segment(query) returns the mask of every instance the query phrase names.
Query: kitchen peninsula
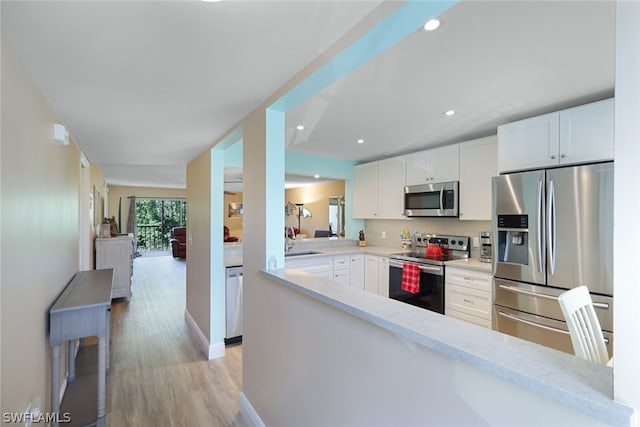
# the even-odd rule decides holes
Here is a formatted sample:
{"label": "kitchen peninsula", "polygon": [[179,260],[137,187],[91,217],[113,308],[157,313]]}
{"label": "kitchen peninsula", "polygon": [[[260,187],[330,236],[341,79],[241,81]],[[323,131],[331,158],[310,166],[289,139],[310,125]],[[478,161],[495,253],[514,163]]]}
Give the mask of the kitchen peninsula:
{"label": "kitchen peninsula", "polygon": [[[338,401],[341,387],[347,387],[350,393],[361,393],[373,418],[379,417],[382,425],[393,412],[395,425],[415,424],[415,419],[403,419],[402,406],[418,404],[425,399],[430,400],[428,417],[435,426],[445,419],[449,425],[470,425],[481,419],[490,425],[632,425],[633,410],[612,400],[613,374],[611,368],[589,362],[567,354],[506,335],[352,288],[337,286],[332,282],[294,270],[280,269],[262,272],[272,286],[265,287],[264,292],[274,304],[269,311],[287,310],[287,321],[283,322],[274,314],[268,319],[278,325],[278,334],[269,333],[260,339],[272,339],[277,343],[283,340],[295,339],[297,357],[306,361],[304,367],[288,366],[293,361],[281,354],[277,360],[265,360],[275,372],[285,372],[289,375],[303,375],[302,371],[313,365],[320,372],[313,377],[321,393],[332,386]],[[292,414],[305,413],[318,423],[323,414],[313,412],[314,406],[305,396],[293,398],[288,404],[299,409]],[[371,369],[371,384],[343,384],[341,376],[352,370]],[[340,341],[346,347],[337,352],[327,348]],[[528,407],[524,407],[517,403],[524,393]],[[323,367],[338,366],[335,372],[323,371]],[[499,399],[510,395],[509,406]],[[370,387],[382,387],[371,393]],[[313,328],[313,334],[309,334],[307,328]]]}

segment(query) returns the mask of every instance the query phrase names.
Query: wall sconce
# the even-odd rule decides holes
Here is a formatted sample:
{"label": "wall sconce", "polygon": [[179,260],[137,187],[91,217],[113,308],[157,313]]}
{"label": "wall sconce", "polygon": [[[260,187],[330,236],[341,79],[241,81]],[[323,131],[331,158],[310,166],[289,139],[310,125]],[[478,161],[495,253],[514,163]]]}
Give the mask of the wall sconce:
{"label": "wall sconce", "polygon": [[61,124],[53,124],[53,141],[61,145],[69,145],[69,134],[65,126]]}

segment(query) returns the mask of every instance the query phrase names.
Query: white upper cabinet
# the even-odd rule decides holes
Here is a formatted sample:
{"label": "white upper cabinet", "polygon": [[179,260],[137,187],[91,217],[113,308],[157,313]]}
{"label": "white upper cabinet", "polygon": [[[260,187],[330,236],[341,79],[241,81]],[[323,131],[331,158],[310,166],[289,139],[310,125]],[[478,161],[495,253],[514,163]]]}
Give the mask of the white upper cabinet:
{"label": "white upper cabinet", "polygon": [[417,185],[441,182],[455,181],[459,181],[459,144],[454,144],[407,155],[406,178],[406,185]]}
{"label": "white upper cabinet", "polygon": [[614,99],[601,101],[498,126],[498,170],[502,172],[541,168],[566,164],[573,164],[614,159]]}
{"label": "white upper cabinet", "polygon": [[559,116],[560,132],[559,162],[569,164],[603,160],[612,160],[614,156],[614,99],[609,99],[561,111]]}
{"label": "white upper cabinet", "polygon": [[404,219],[404,197],[405,175],[406,163],[405,156],[401,156],[383,160],[378,162],[378,207],[377,218],[396,219]]}
{"label": "white upper cabinet", "polygon": [[491,183],[491,177],[498,175],[497,166],[497,135],[460,143],[460,167],[459,220],[491,220],[491,204],[492,200]]}
{"label": "white upper cabinet", "polygon": [[498,168],[500,172],[518,170],[542,168],[556,161],[559,139],[559,128],[558,113],[551,113],[503,125],[498,127]]}
{"label": "white upper cabinet", "polygon": [[378,175],[378,162],[373,162],[355,166],[354,171],[353,204],[353,218],[375,218],[377,213]]}
{"label": "white upper cabinet", "polygon": [[405,177],[405,156],[400,156],[374,162],[358,165],[354,169],[354,197],[353,214],[354,218],[401,219],[405,218],[403,214]]}

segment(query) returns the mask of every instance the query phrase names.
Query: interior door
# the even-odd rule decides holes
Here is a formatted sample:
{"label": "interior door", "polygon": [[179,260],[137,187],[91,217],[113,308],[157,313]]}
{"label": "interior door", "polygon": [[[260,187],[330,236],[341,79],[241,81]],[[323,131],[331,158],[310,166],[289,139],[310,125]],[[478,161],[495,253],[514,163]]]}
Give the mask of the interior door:
{"label": "interior door", "polygon": [[546,233],[548,237],[547,272],[547,281],[550,286],[568,289],[587,284],[591,292],[606,295],[613,295],[613,163],[598,164],[554,169],[547,171],[547,228]]}

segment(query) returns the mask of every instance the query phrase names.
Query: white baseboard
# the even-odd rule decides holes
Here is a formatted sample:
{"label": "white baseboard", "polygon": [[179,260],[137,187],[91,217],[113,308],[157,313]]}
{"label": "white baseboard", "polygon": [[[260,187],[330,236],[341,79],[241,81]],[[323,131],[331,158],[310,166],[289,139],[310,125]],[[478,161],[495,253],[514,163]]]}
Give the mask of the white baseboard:
{"label": "white baseboard", "polygon": [[185,310],[185,320],[192,334],[197,341],[198,345],[208,359],[206,360],[210,360],[221,357],[225,355],[225,347],[224,343],[220,343],[210,344],[209,341],[202,332],[193,318],[187,310]]}
{"label": "white baseboard", "polygon": [[243,416],[250,426],[255,427],[267,427],[266,426],[260,417],[244,394],[245,393],[241,393],[240,398],[240,412]]}

